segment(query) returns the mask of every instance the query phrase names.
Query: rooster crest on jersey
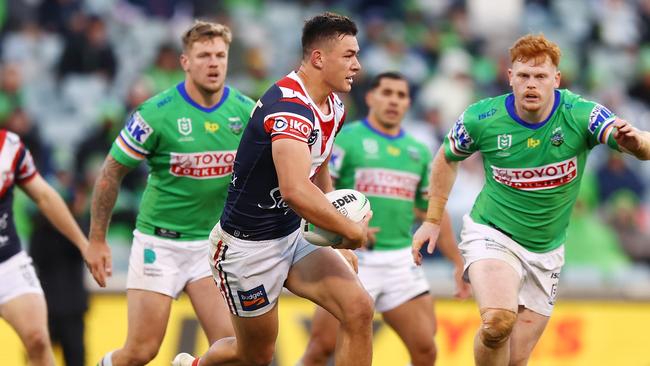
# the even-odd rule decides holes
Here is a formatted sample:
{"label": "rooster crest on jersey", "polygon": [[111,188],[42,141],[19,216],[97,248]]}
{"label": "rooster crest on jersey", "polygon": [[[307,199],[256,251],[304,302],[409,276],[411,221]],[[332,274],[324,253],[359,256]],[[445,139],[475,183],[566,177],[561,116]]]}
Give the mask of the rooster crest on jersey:
{"label": "rooster crest on jersey", "polygon": [[[351,189],[340,189],[325,194],[326,197],[339,212],[353,221],[357,222],[361,221],[370,210],[370,202],[362,193]],[[307,241],[315,245],[324,246],[339,245],[342,241],[342,237],[337,234],[317,227],[303,219],[301,223],[301,228],[303,235]]]}

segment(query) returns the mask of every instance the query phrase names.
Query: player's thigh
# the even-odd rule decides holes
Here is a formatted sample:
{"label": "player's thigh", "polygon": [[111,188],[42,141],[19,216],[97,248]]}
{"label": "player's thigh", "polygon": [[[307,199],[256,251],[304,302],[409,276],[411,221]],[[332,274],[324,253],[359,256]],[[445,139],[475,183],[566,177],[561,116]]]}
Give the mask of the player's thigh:
{"label": "player's thigh", "polygon": [[128,318],[127,347],[145,347],[158,349],[164,337],[170,313],[172,298],[166,295],[146,290],[132,289],[127,289]]}
{"label": "player's thigh", "polygon": [[275,344],[278,333],[278,311],[276,302],[270,310],[260,315],[251,317],[242,317],[230,314],[237,341],[237,352],[241,360],[248,360],[253,361],[272,357],[275,349]]}
{"label": "player's thigh", "polygon": [[535,312],[520,305],[517,320],[512,332],[510,341],[511,365],[526,365],[527,361],[531,354],[533,349],[539,340],[550,318]]}
{"label": "player's thigh", "polygon": [[421,348],[433,347],[436,330],[436,325],[433,301],[432,297],[427,293],[410,300],[393,309],[382,313],[384,321],[393,328],[409,350],[413,350]]}
{"label": "player's thigh", "polygon": [[296,295],[306,298],[325,308],[337,318],[342,319],[346,312],[355,310],[355,305],[361,306],[373,302],[365,290],[354,272],[340,256],[336,254],[332,248],[326,247],[312,252],[294,264],[289,271],[285,286]]}
{"label": "player's thigh", "polygon": [[500,259],[482,259],[472,263],[468,269],[469,278],[474,296],[480,308],[496,308],[512,310],[516,312],[518,307],[518,294],[521,283],[521,277],[510,264]]}
{"label": "player's thigh", "polygon": [[223,298],[219,291],[215,282],[211,274],[210,277],[205,277],[187,284],[185,290],[189,297],[199,321],[207,337],[210,344],[222,338],[229,337],[234,335],[234,330],[230,318],[230,314]]}
{"label": "player's thigh", "polygon": [[35,337],[49,340],[47,326],[47,309],[44,296],[40,294],[28,293],[16,297],[1,305],[0,308],[0,316],[5,319],[10,326],[15,329],[20,338],[25,344],[29,343],[29,340]]}

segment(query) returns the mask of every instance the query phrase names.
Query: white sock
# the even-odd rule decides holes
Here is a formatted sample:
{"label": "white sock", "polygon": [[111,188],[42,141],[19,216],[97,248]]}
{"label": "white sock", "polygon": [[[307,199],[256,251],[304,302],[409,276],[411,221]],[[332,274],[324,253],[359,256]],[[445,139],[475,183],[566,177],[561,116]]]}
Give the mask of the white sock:
{"label": "white sock", "polygon": [[112,363],[112,355],[114,351],[110,351],[105,355],[103,356],[98,365],[99,366],[113,366]]}

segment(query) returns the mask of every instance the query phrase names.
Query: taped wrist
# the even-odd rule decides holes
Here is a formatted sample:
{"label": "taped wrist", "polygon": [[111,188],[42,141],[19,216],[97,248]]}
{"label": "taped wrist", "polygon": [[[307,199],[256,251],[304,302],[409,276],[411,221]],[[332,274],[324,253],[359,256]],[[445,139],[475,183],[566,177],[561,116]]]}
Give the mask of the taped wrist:
{"label": "taped wrist", "polygon": [[425,219],[425,222],[429,222],[438,225],[440,225],[444,211],[448,198],[440,196],[431,196],[429,199],[428,207]]}

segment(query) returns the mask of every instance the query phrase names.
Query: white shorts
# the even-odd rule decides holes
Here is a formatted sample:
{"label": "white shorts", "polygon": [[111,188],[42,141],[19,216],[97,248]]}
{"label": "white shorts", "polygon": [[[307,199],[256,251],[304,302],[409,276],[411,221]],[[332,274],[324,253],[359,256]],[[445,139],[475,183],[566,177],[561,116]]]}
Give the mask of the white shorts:
{"label": "white shorts", "polygon": [[43,295],[44,294],[32,263],[32,259],[25,251],[21,251],[0,264],[0,306],[19,296],[30,293]]}
{"label": "white shorts", "polygon": [[127,289],[141,289],[156,292],[176,298],[181,294],[187,283],[211,276],[209,263],[207,259],[209,245],[208,240],[186,241],[177,241],[144,234],[135,229],[133,243],[131,249],[127,279]]}
{"label": "white shorts", "polygon": [[520,289],[518,299],[518,304],[544,316],[550,316],[557,297],[558,285],[561,269],[564,263],[564,245],[545,253],[537,253],[529,251],[500,231],[488,226],[476,223],[466,214],[463,219],[463,229],[461,233],[461,241],[459,248],[464,259],[464,278],[468,280],[467,270],[472,263],[482,259],[498,259],[510,264],[520,276]]}
{"label": "white shorts", "polygon": [[218,222],[210,234],[210,259],[212,272],[216,282],[232,314],[242,317],[253,317],[261,315],[271,310],[275,305],[280,295],[289,271],[293,265],[309,254],[321,248],[306,241],[303,237],[299,229],[284,237],[270,240],[258,241],[243,240],[232,236],[222,230]]}
{"label": "white shorts", "polygon": [[378,312],[385,312],[393,309],[419,296],[429,292],[430,286],[421,267],[416,266],[413,261],[410,247],[396,250],[374,251],[356,251],[359,263],[359,277],[364,287],[372,297],[375,303],[375,307]]}

